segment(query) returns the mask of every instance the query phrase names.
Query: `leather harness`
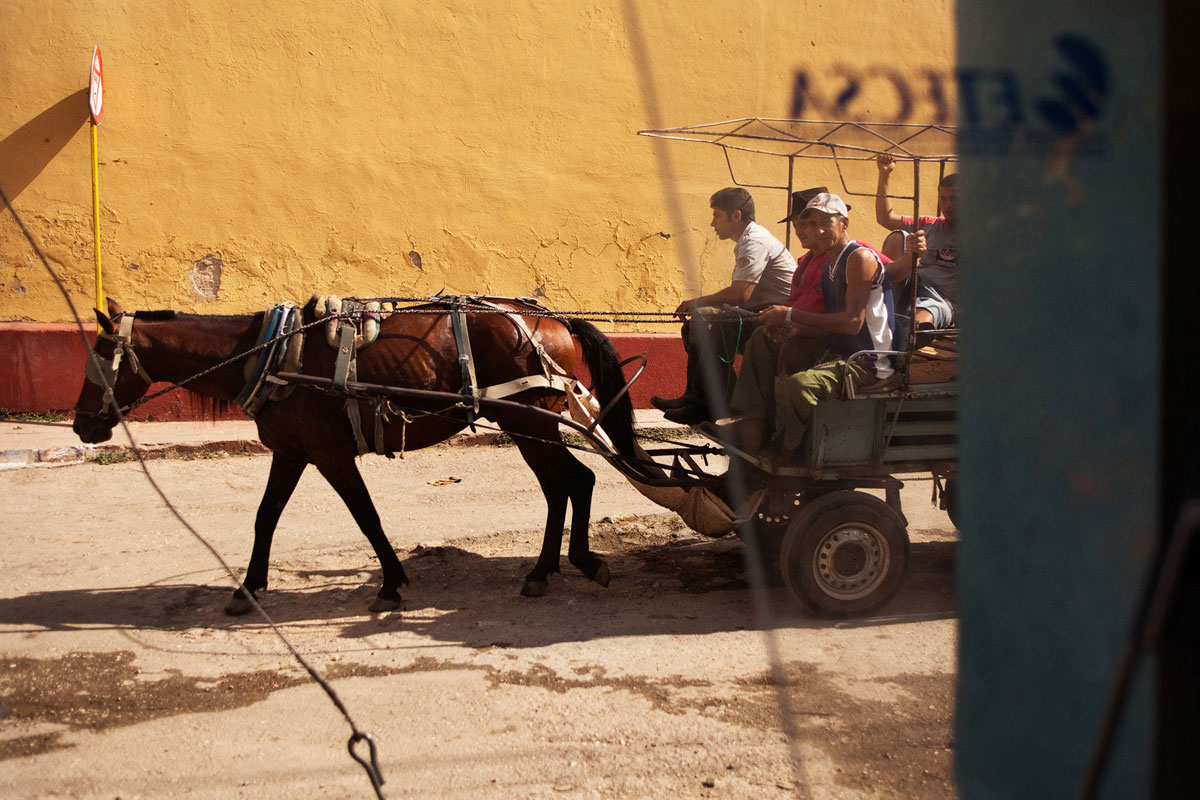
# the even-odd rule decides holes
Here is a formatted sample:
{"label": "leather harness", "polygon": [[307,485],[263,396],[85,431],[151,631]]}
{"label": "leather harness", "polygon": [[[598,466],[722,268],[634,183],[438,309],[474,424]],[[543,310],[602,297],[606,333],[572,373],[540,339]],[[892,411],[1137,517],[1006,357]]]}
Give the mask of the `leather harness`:
{"label": "leather harness", "polygon": [[[461,392],[469,426],[474,432],[481,399],[502,399],[530,389],[542,388],[565,394],[569,400],[588,394],[581,384],[550,356],[518,311],[502,307],[481,296],[464,295],[442,300],[453,306],[448,310],[455,339],[462,376]],[[300,372],[304,340],[302,310],[291,303],[282,303],[266,310],[256,345],[261,352],[243,369],[246,381],[235,400],[251,419],[269,402],[282,399],[297,387],[275,376],[280,372]],[[537,355],[542,372],[487,387],[478,386],[468,327],[468,312],[473,309],[501,314],[510,320]],[[374,302],[364,305],[331,297],[317,313],[328,312],[331,318],[326,338],[338,348],[331,382],[336,391],[345,394],[347,383],[356,380],[356,352],[372,343],[379,331],[380,311],[391,311]],[[103,388],[113,387],[123,357],[149,386],[154,383],[137,358],[132,343],[133,314],[122,314],[115,334],[100,333],[100,338],[116,341],[112,358],[105,358],[93,352],[87,367],[87,379]],[[381,397],[370,400],[375,409],[375,434],[372,448],[363,435],[358,398],[347,397],[346,410],[360,456],[369,451],[390,456],[385,446],[383,429],[391,414],[399,413],[403,425],[413,420]],[[105,414],[112,403],[111,394],[106,391],[100,414]],[[528,298],[514,298],[518,302],[539,305]]]}
{"label": "leather harness", "polygon": [[[462,295],[438,299],[452,307],[447,310],[455,339],[462,379],[461,393],[469,426],[474,433],[482,399],[500,399],[534,388],[544,388],[571,395],[579,383],[549,355],[517,311],[502,307],[480,296]],[[529,343],[539,358],[542,374],[526,376],[487,387],[479,387],[469,334],[468,319],[470,310],[484,310],[506,316]],[[338,353],[334,371],[333,386],[344,392],[347,381],[356,380],[356,351],[367,346],[375,337],[355,336],[364,314],[369,315],[374,311],[356,309],[348,314],[343,308],[340,319],[337,340]],[[369,452],[390,456],[384,441],[384,426],[392,414],[399,413],[401,423],[406,426],[412,419],[382,398],[370,399],[375,411],[375,433],[373,447],[369,445],[362,431],[361,415],[356,398],[349,397],[345,406],[354,435],[359,455]],[[521,297],[518,302],[533,303]]]}

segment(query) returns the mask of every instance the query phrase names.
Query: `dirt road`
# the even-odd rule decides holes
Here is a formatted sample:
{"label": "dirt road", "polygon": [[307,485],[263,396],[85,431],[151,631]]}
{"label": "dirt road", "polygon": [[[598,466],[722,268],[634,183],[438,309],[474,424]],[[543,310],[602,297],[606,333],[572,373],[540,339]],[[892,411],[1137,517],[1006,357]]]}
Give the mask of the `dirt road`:
{"label": "dirt road", "polygon": [[[953,798],[951,775],[955,631],[953,569],[957,536],[944,513],[930,508],[928,482],[909,483],[902,495],[914,543],[909,576],[897,597],[868,620],[833,621],[808,618],[791,605],[781,585],[768,590],[802,755],[802,773],[791,767],[763,632],[757,630],[738,539],[702,539],[632,490],[614,470],[598,462],[593,549],[607,555],[614,576],[607,590],[589,582],[566,563],[542,599],[518,597],[522,578],[537,555],[546,510],[535,481],[513,448],[475,447],[416,451],[400,462],[370,456],[361,463],[386,528],[411,580],[401,612],[371,617],[365,612],[380,579],[370,548],[333,492],[310,469],[280,522],[264,605],[296,647],[329,676],[360,728],[377,736],[387,798],[761,798],[797,796],[799,780],[815,798]],[[0,583],[0,796],[18,798],[219,798],[374,797],[363,770],[346,755],[349,726],[259,619],[223,616],[229,585],[211,556],[164,509],[134,463],[0,471],[6,507]],[[245,567],[268,457],[151,462],[151,472],[181,511],[235,568]]]}

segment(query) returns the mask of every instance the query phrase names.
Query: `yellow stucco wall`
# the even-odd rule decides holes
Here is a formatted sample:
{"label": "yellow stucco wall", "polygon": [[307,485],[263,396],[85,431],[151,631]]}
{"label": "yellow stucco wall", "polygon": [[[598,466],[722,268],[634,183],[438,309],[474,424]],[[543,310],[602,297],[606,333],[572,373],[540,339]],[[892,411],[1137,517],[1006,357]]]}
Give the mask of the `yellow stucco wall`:
{"label": "yellow stucco wall", "polygon": [[[438,2],[288,0],[155,2],[79,0],[2,0],[0,15],[0,183],[84,313],[93,301],[90,159],[85,90],[92,46],[101,45],[105,71],[105,116],[99,132],[102,249],[106,291],[126,307],[233,313],[320,293],[367,296],[471,292],[544,296],[557,309],[671,310],[681,298],[725,285],[731,268],[731,244],[717,241],[708,225],[710,192],[731,183],[720,149],[706,145],[666,143],[634,135],[654,123],[676,126],[749,116],[788,117],[797,69],[806,72],[815,94],[832,98],[846,72],[886,64],[918,82],[924,73],[951,74],[955,47],[953,4],[947,0],[757,0],[743,3],[696,0]],[[0,320],[68,320],[66,305],[7,211],[0,221]],[[879,79],[866,83],[851,109],[856,118],[883,121],[897,113],[896,93]],[[753,190],[767,226],[783,239],[784,191]],[[750,164],[743,181],[786,183],[786,161]],[[881,237],[866,200],[852,218],[852,233],[877,242]],[[830,164],[799,165],[797,185],[838,182]],[[919,97],[911,121],[932,122],[936,106]],[[874,167],[853,175],[860,189],[874,190]],[[680,203],[682,230],[673,224],[670,201]],[[657,115],[645,103],[647,85],[658,100]],[[211,276],[218,260],[222,271],[216,297]],[[664,186],[663,154],[675,179]],[[924,29],[919,47],[907,31]]]}

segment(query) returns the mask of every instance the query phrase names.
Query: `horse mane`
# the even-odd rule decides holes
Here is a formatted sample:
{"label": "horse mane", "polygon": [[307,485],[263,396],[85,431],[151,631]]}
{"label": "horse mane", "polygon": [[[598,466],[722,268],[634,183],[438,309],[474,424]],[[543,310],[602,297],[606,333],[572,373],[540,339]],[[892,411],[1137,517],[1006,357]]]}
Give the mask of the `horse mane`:
{"label": "horse mane", "polygon": [[149,311],[137,311],[132,313],[136,320],[153,322],[160,321],[186,320],[193,319],[198,320],[211,318],[230,319],[252,319],[256,314],[209,315],[193,314],[171,310],[153,310]]}
{"label": "horse mane", "polygon": [[[233,412],[234,404],[227,400],[219,399],[191,391],[186,391],[186,402],[197,419],[206,422],[215,422],[238,418]],[[136,320],[148,322],[178,321],[183,322],[190,320],[221,319],[252,320],[255,314],[214,315],[190,314],[167,309],[131,312]]]}

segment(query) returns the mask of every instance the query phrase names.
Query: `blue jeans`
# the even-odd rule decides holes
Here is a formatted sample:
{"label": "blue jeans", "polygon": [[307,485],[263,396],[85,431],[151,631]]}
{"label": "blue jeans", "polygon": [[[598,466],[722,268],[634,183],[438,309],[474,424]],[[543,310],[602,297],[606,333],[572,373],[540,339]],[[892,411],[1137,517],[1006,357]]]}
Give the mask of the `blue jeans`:
{"label": "blue jeans", "polygon": [[954,306],[947,300],[934,288],[926,282],[919,282],[916,303],[916,309],[927,311],[932,316],[934,327],[938,329],[954,328]]}

